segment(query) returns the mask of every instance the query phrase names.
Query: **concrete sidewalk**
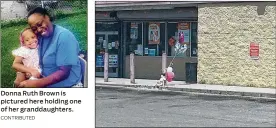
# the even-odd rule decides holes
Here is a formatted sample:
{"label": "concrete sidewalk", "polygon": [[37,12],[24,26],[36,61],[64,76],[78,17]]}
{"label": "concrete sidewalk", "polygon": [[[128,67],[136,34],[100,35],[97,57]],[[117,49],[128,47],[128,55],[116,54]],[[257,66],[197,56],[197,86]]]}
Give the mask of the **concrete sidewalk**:
{"label": "concrete sidewalk", "polygon": [[[168,87],[164,89],[167,90],[177,92],[182,92],[206,94],[216,94],[230,96],[249,97],[258,98],[262,98],[276,100],[276,89],[274,88],[262,88],[250,87],[232,86],[218,85],[198,84],[187,84],[183,81],[175,81],[168,83]],[[132,84],[130,83],[130,79],[120,78],[111,78],[107,79],[110,81],[106,82],[105,83],[103,78],[96,78],[96,86],[106,86],[119,87],[130,88],[128,87],[135,88],[153,88],[156,84],[158,80],[137,79],[135,79],[136,84]]]}

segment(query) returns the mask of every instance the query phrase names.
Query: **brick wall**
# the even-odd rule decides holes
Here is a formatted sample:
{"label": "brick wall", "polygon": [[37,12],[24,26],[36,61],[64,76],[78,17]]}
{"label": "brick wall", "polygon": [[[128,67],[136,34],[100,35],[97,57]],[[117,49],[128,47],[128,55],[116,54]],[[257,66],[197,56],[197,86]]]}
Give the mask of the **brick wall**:
{"label": "brick wall", "polygon": [[[276,87],[276,6],[275,2],[235,2],[233,3],[200,4],[198,8],[198,82],[201,83],[230,85],[250,86],[265,87]],[[260,49],[259,60],[252,60],[249,55],[249,48],[250,42],[259,43]]]}

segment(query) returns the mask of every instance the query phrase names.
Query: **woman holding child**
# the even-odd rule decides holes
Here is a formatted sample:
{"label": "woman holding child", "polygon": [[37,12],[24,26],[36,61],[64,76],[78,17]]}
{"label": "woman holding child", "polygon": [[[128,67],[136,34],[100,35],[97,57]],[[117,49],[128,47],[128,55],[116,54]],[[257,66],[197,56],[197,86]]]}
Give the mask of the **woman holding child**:
{"label": "woman holding child", "polygon": [[[52,23],[52,19],[45,8],[38,7],[29,12],[28,17],[28,23],[30,27],[23,30],[20,35],[21,43],[21,50],[13,52],[15,58],[13,68],[17,70],[17,77],[14,84],[18,87],[36,87],[41,88],[45,87],[52,88],[78,87],[82,86],[81,79],[82,78],[80,61],[78,57],[79,51],[79,44],[74,35],[68,30],[60,26],[56,25]],[[39,67],[35,68],[31,66],[27,66],[26,59],[24,63],[24,59],[28,57],[35,57],[36,55],[25,49],[33,49],[31,51],[35,51],[34,49],[37,49],[37,55],[39,57],[38,61]],[[32,79],[28,78],[28,74],[30,75]],[[34,54],[32,55],[25,55],[27,54]],[[35,60],[34,58],[29,60]],[[28,42],[30,45],[29,47]]]}

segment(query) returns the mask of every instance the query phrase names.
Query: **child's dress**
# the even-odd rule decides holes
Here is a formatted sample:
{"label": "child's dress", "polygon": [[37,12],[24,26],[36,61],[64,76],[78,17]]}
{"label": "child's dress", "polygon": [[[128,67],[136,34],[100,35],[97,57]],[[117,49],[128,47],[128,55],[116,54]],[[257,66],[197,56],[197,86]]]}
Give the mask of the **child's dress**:
{"label": "child's dress", "polygon": [[17,49],[12,51],[12,53],[14,56],[18,56],[23,57],[23,61],[22,59],[24,66],[26,66],[27,67],[37,69],[41,74],[41,68],[39,66],[39,61],[38,48],[33,49],[27,48],[23,46],[21,46],[21,47]]}

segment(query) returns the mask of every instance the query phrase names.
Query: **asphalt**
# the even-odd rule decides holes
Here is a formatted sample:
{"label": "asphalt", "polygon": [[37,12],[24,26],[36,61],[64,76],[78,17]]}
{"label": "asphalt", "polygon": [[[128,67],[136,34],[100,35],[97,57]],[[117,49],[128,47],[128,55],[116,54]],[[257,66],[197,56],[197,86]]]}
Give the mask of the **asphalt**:
{"label": "asphalt", "polygon": [[122,88],[134,90],[141,90],[155,92],[162,92],[169,93],[167,92],[181,93],[185,93],[201,95],[225,96],[230,97],[238,98],[251,99],[259,99],[269,101],[276,101],[276,88],[263,88],[251,87],[231,86],[219,85],[197,84],[188,84],[183,81],[175,81],[168,83],[167,87],[154,88],[157,82],[157,80],[137,79],[135,80],[135,84],[131,84],[129,79],[121,78],[110,78],[109,77],[108,82],[104,82],[104,78],[96,78],[96,87],[115,88]]}
{"label": "asphalt", "polygon": [[275,103],[271,102],[262,102],[246,100],[234,99],[227,97],[202,96],[171,92],[167,93],[161,91],[157,92],[141,91],[115,87],[111,88],[97,87],[96,92],[96,127],[275,127],[276,109]]}

